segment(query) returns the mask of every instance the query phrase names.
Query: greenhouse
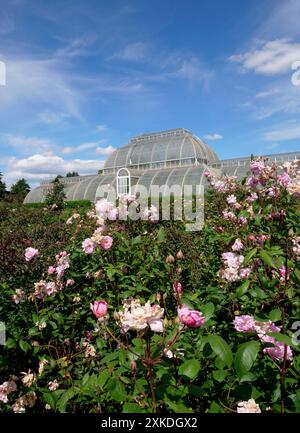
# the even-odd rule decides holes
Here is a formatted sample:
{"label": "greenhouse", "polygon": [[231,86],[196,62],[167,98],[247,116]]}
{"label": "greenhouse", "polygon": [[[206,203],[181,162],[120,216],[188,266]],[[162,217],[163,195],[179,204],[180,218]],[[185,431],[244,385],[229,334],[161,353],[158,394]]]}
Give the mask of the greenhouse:
{"label": "greenhouse", "polygon": [[[101,174],[95,175],[72,177],[60,179],[64,186],[67,201],[82,200],[89,200],[93,202],[107,195],[107,190],[114,188],[117,194],[133,194],[144,187],[150,192],[154,187],[158,187],[161,195],[168,194],[170,189],[176,186],[206,187],[205,170],[209,170],[219,174],[235,175],[239,178],[246,176],[249,170],[250,157],[224,160],[220,160],[215,152],[202,140],[186,129],[180,128],[155,133],[145,134],[132,138],[128,144],[116,150],[108,157]],[[51,183],[46,181],[30,192],[25,199],[25,203],[43,202]],[[267,155],[271,161],[279,162],[295,160],[300,158],[300,152],[284,154]]]}

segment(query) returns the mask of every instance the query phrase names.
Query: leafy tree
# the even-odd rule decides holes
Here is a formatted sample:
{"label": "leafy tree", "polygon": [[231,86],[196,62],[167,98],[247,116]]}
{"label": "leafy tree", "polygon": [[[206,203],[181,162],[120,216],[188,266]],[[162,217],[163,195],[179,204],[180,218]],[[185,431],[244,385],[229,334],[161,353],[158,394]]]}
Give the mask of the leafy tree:
{"label": "leafy tree", "polygon": [[6,190],[6,185],[2,180],[2,176],[3,176],[1,172],[0,173],[0,199],[4,197]]}
{"label": "leafy tree", "polygon": [[53,208],[56,210],[62,210],[64,207],[65,203],[64,203],[66,196],[64,190],[64,186],[60,179],[58,175],[52,183],[51,181],[51,185],[46,195],[46,197],[45,201],[47,205],[48,206]]}
{"label": "leafy tree", "polygon": [[24,178],[23,178],[19,180],[11,187],[11,193],[23,199],[29,193],[30,189],[30,187]]}
{"label": "leafy tree", "polygon": [[79,175],[79,173],[75,171],[71,172],[68,172],[66,175],[66,177],[78,177]]}

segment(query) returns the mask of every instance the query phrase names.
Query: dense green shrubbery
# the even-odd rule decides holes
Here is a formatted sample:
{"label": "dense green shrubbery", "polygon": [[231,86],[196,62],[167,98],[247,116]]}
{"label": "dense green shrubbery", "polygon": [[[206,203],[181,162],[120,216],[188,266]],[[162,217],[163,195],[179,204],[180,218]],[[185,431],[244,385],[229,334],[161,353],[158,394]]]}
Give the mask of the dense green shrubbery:
{"label": "dense green shrubbery", "polygon": [[[13,379],[18,388],[8,395],[8,402],[0,403],[0,411],[9,412],[26,406],[28,411],[91,412],[236,412],[238,402],[255,399],[262,411],[300,412],[299,370],[300,364],[299,346],[291,341],[291,325],[299,319],[300,252],[297,246],[300,239],[299,199],[283,185],[275,172],[260,168],[266,180],[254,173],[253,178],[258,180],[261,188],[239,186],[232,180],[213,182],[218,192],[210,193],[206,200],[206,222],[202,232],[186,232],[184,222],[110,221],[100,234],[95,216],[84,208],[67,209],[58,214],[43,209],[17,208],[0,208],[0,287],[1,291],[0,320],[6,324],[7,342],[0,355],[0,383]],[[156,306],[145,330],[137,331],[138,324],[130,317],[130,307],[126,313],[132,322],[125,321],[123,303],[129,299],[138,299],[142,306],[148,301]],[[109,316],[99,310],[98,322],[89,305],[99,300],[107,302]],[[38,248],[38,255],[27,261],[24,256],[25,248]],[[259,194],[250,204],[249,199],[255,188]],[[163,333],[151,331],[153,326],[165,328]],[[25,403],[21,396],[32,392]],[[58,277],[58,265],[64,269]],[[270,326],[262,336],[262,328]],[[275,198],[268,190],[276,191]],[[110,236],[114,242],[110,248]]]}

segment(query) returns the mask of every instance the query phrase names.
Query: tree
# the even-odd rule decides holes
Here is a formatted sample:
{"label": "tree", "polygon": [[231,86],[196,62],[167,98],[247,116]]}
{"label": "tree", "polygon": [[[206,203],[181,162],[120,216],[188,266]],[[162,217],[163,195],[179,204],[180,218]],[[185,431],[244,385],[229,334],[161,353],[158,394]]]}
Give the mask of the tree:
{"label": "tree", "polygon": [[4,197],[6,190],[6,184],[2,181],[2,177],[3,177],[2,173],[0,171],[0,199]]}
{"label": "tree", "polygon": [[71,172],[68,172],[66,175],[66,177],[78,177],[79,175],[79,173],[75,171]]}
{"label": "tree", "polygon": [[23,178],[19,180],[11,187],[11,193],[17,196],[21,199],[24,199],[27,194],[29,193],[30,189],[30,187],[24,178]]}
{"label": "tree", "polygon": [[51,185],[46,195],[45,201],[47,205],[48,206],[56,210],[62,210],[64,207],[64,201],[66,197],[64,190],[64,186],[62,182],[60,180],[58,176],[54,181],[51,182]]}

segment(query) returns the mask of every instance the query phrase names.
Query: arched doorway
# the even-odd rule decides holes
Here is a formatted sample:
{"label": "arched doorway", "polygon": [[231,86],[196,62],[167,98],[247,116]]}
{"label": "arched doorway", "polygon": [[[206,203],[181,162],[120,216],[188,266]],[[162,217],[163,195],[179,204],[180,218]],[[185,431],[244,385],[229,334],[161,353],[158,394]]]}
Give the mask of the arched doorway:
{"label": "arched doorway", "polygon": [[122,168],[118,170],[116,178],[117,192],[117,196],[124,195],[131,195],[131,184],[130,173],[128,169],[126,168]]}

